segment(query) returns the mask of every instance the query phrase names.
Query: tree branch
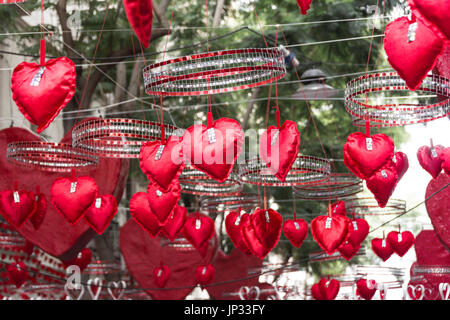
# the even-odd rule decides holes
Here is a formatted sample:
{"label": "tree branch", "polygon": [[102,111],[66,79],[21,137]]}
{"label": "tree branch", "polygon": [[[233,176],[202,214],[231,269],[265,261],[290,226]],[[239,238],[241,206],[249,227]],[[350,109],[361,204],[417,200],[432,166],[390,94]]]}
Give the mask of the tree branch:
{"label": "tree branch", "polygon": [[156,1],[153,1],[153,11],[155,14],[159,22],[161,23],[162,27],[168,29],[169,27],[169,23],[165,16],[164,15],[167,9],[167,6],[164,11],[161,9]]}

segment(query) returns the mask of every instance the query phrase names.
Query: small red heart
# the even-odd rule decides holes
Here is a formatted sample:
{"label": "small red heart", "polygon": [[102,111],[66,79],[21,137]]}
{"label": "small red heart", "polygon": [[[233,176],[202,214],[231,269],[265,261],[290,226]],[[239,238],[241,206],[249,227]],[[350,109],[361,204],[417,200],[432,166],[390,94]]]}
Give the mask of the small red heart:
{"label": "small red heart", "polygon": [[144,192],[139,192],[134,194],[130,200],[129,209],[130,207],[130,214],[134,220],[138,223],[140,227],[149,233],[151,237],[155,237],[161,230],[159,223],[155,216],[151,211],[148,199],[148,194]]}
{"label": "small red heart", "polygon": [[356,282],[357,287],[356,294],[360,296],[366,300],[371,300],[377,290],[377,286],[376,281],[372,280],[361,279]]}
{"label": "small red heart", "polygon": [[402,152],[396,152],[391,160],[391,162],[390,166],[394,168],[398,176],[398,180],[400,180],[409,168],[409,162],[406,154]]}
{"label": "small red heart", "polygon": [[279,213],[272,209],[262,210],[264,209],[257,208],[253,213],[249,215],[249,218],[242,222],[241,230],[242,236],[252,254],[262,259],[276,246],[281,235],[282,217]]}
{"label": "small red heart", "polygon": [[440,145],[436,145],[431,148],[428,146],[423,146],[418,149],[417,154],[418,161],[422,168],[432,175],[433,178],[437,178],[437,177],[442,170],[442,163],[441,154],[444,149],[444,147]]}
{"label": "small red heart", "polygon": [[5,219],[14,227],[19,228],[25,223],[36,210],[36,203],[34,200],[34,193],[23,190],[17,191],[5,190],[0,192],[0,212]]}
{"label": "small red heart", "polygon": [[88,176],[81,176],[74,179],[66,178],[59,178],[54,181],[51,187],[51,202],[56,209],[60,213],[72,224],[76,224],[83,216],[87,210],[95,200],[99,191],[96,183],[94,179]]}
{"label": "small red heart", "polygon": [[244,254],[250,255],[251,253],[248,248],[246,243],[242,236],[241,229],[242,224],[249,218],[249,214],[245,213],[240,215],[236,212],[230,212],[225,219],[225,225],[226,231],[228,235],[235,247],[241,250]]}
{"label": "small red heart", "polygon": [[[444,38],[437,34],[423,23],[419,18],[414,21],[409,21],[408,17],[401,17],[387,25],[385,30],[384,47],[387,55],[388,61],[406,83],[410,90],[416,90],[421,84],[426,77],[428,73],[434,66],[438,57],[442,53],[444,46]],[[414,23],[417,23],[415,33],[415,39],[409,42],[409,30]]]}
{"label": "small red heart", "polygon": [[414,235],[409,231],[407,231],[401,232],[401,236],[400,238],[400,233],[396,231],[391,231],[387,236],[387,242],[388,240],[390,246],[395,253],[396,253],[401,257],[405,255],[407,251],[411,248],[414,243]]}
{"label": "small red heart", "polygon": [[214,228],[214,220],[207,216],[196,212],[187,217],[183,230],[183,233],[186,239],[204,256],[205,250],[201,250],[213,236],[215,231]]}
{"label": "small red heart", "polygon": [[[359,131],[348,135],[344,148],[344,162],[349,170],[362,179],[366,179],[372,176],[377,171],[390,161],[394,154],[394,142],[390,137],[384,134],[376,134],[369,137]],[[370,143],[367,145],[367,139],[371,139],[372,146],[370,148]]]}
{"label": "small red heart", "polygon": [[303,242],[307,236],[308,234],[308,225],[306,221],[302,219],[297,219],[293,220],[289,219],[284,222],[283,227],[283,232],[287,239],[288,238],[292,245],[297,248],[300,248]]}
{"label": "small red heart", "polygon": [[360,248],[360,246],[359,244],[355,246],[351,243],[351,242],[347,241],[339,247],[338,250],[343,258],[349,261],[357,254]]}
{"label": "small red heart", "polygon": [[385,239],[378,238],[374,238],[371,242],[373,252],[384,261],[388,260],[394,252],[388,241]]}
{"label": "small red heart", "polygon": [[330,205],[330,209],[331,213],[333,216],[336,215],[346,216],[347,213],[346,210],[345,202],[343,201],[340,201],[333,203]]}
{"label": "small red heart", "polygon": [[308,10],[310,9],[310,6],[312,2],[312,0],[297,0],[297,2],[301,11],[302,15],[306,15]]}
{"label": "small red heart", "polygon": [[167,282],[169,279],[170,275],[170,271],[169,267],[165,265],[161,265],[161,266],[154,269],[153,274],[154,281],[156,285],[158,288],[162,288],[166,286]]}
{"label": "small red heart", "polygon": [[323,278],[319,281],[318,286],[322,296],[324,299],[322,300],[334,300],[336,297],[340,289],[340,284],[338,280],[333,279],[329,280]]}
{"label": "small red heart", "polygon": [[273,174],[282,182],[284,182],[289,171],[297,158],[300,141],[300,134],[297,128],[297,124],[287,119],[280,128],[273,126],[269,126],[265,132],[261,135],[260,142],[260,149],[259,153],[261,158],[266,164],[272,174]]}
{"label": "small red heart", "polygon": [[152,31],[153,9],[152,0],[125,0],[123,1],[126,14],[129,22],[139,40],[144,48],[148,48]]}
{"label": "small red heart", "polygon": [[75,92],[76,86],[76,70],[74,62],[66,57],[60,57],[60,58],[48,60],[43,67],[45,68],[42,73],[41,66],[35,63],[23,62],[16,66],[12,74],[11,83],[12,97],[22,114],[32,123],[38,126],[37,131],[39,133],[46,129],[53,120],[72,98]]}
{"label": "small red heart", "polygon": [[450,175],[450,148],[445,148],[442,152],[440,156],[440,157],[442,161],[442,167],[447,175]]}
{"label": "small red heart", "polygon": [[349,234],[348,241],[354,246],[358,246],[364,241],[367,236],[369,232],[370,227],[366,220],[359,218],[357,218],[349,221]]}
{"label": "small red heart", "polygon": [[63,264],[65,268],[66,268],[71,265],[75,265],[79,267],[81,272],[88,266],[92,259],[92,252],[89,248],[85,248],[80,251],[75,259],[68,261],[63,261]]}
{"label": "small red heart", "polygon": [[448,1],[444,0],[407,0],[410,6],[413,13],[422,20],[425,24],[436,32],[442,33],[446,38],[450,40],[450,24],[448,18],[450,11],[450,5]]}
{"label": "small red heart", "polygon": [[165,236],[166,236],[172,241],[174,241],[178,235],[182,232],[183,227],[184,227],[187,215],[187,210],[185,207],[177,205],[170,216],[167,220],[165,224],[161,227],[161,230]]}
{"label": "small red heart", "polygon": [[210,127],[203,125],[194,125],[186,129],[183,138],[183,154],[191,165],[197,169],[203,172],[211,178],[219,182],[223,182],[227,179],[233,168],[235,162],[241,151],[244,140],[244,134],[240,125],[236,120],[227,118],[220,118],[213,123]]}
{"label": "small red heart", "polygon": [[214,279],[215,273],[215,268],[210,264],[206,265],[199,266],[196,270],[196,279],[198,283],[198,284],[203,285],[211,284]]}
{"label": "small red heart", "polygon": [[420,300],[424,298],[424,294],[425,288],[423,285],[418,284],[416,285],[408,285],[407,289],[408,295],[412,298],[410,299],[416,300],[420,299]]}
{"label": "small red heart", "polygon": [[88,208],[84,216],[84,220],[90,225],[90,227],[100,235],[104,232],[109,225],[111,221],[116,214],[118,209],[116,198],[112,195],[101,195],[95,199],[94,203]]}
{"label": "small red heart", "polygon": [[184,168],[184,164],[182,150],[182,144],[179,137],[171,136],[164,144],[160,141],[148,141],[142,145],[139,157],[140,164],[140,168],[150,181],[156,183],[166,193],[174,180],[177,180]]}
{"label": "small red heart", "polygon": [[177,205],[181,197],[181,190],[180,185],[178,181],[174,181],[174,182],[169,188],[167,192],[164,192],[157,184],[150,183],[147,188],[148,200],[151,211],[156,217],[160,224],[164,224],[170,216],[170,215]]}
{"label": "small red heart", "polygon": [[371,191],[380,207],[383,208],[385,207],[389,199],[394,191],[399,179],[396,171],[391,167],[386,166],[381,169],[369,178],[366,181],[367,188]]}
{"label": "small red heart", "polygon": [[311,221],[311,232],[314,239],[322,249],[330,255],[334,253],[346,240],[348,236],[348,218],[341,216],[318,216]]}
{"label": "small red heart", "polygon": [[7,268],[7,273],[8,277],[13,284],[18,288],[20,288],[25,281],[27,280],[28,276],[27,266],[22,262],[18,262],[20,263],[11,263]]}
{"label": "small red heart", "polygon": [[30,220],[35,230],[39,229],[45,217],[47,211],[48,203],[45,194],[41,193],[34,195],[35,200],[36,204],[36,208],[33,214],[31,215]]}

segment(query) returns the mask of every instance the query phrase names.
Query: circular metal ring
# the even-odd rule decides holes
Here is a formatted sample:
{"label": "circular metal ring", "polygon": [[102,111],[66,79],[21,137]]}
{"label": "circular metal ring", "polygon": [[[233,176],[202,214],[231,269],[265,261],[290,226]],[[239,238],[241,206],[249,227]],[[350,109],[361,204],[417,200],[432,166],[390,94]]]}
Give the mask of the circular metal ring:
{"label": "circular metal ring", "polygon": [[258,194],[240,193],[235,195],[214,197],[205,197],[201,198],[200,203],[200,207],[201,211],[205,211],[209,213],[222,213],[226,211],[235,211],[239,209],[249,212],[253,209],[258,206],[259,202]]}
{"label": "circular metal ring", "polygon": [[383,215],[399,215],[405,213],[406,209],[406,203],[404,200],[396,199],[390,199],[384,208],[379,207],[377,202],[374,198],[365,198],[359,198],[341,199],[345,202],[347,213],[354,213],[355,217],[359,217]]}
{"label": "circular metal ring", "polygon": [[363,187],[362,180],[351,173],[331,173],[328,180],[316,182],[304,185],[294,186],[295,196],[300,199],[305,200],[326,200],[331,199],[335,200],[340,198],[349,197],[363,191]]}

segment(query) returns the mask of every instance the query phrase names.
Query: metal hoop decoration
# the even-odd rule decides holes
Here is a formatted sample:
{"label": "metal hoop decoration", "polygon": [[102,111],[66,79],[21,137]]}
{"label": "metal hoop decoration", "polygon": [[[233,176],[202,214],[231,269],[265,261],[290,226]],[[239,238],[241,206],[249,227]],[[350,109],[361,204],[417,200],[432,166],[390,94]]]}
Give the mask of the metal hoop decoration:
{"label": "metal hoop decoration", "polygon": [[[328,254],[324,251],[318,251],[316,252],[312,252],[309,254],[309,258],[311,262],[329,261],[334,260],[345,260],[345,258],[341,255],[339,251],[337,251],[330,255]],[[366,250],[365,246],[361,246],[357,253],[356,252],[355,256],[362,256],[366,255]]]}
{"label": "metal hoop decoration", "polygon": [[98,157],[86,153],[67,144],[33,141],[18,141],[7,144],[7,158],[10,162],[21,165],[45,171],[60,172],[69,172],[73,169],[87,168],[96,166],[98,162]]}
{"label": "metal hoop decoration", "polygon": [[405,213],[406,209],[406,202],[403,200],[390,198],[387,204],[384,208],[379,207],[378,204],[374,198],[370,198],[358,198],[342,199],[345,201],[347,212],[355,214],[355,217],[375,216],[382,215],[399,215]]}
{"label": "metal hoop decoration", "polygon": [[437,266],[427,265],[413,265],[412,270],[412,276],[423,276],[427,275],[436,276],[446,276],[446,277],[450,276],[450,266],[440,265],[442,266],[436,265]]}
{"label": "metal hoop decoration", "polygon": [[[111,118],[109,119],[92,119],[81,122],[74,127],[72,133],[72,137],[73,145],[89,153],[100,157],[117,158],[138,158],[142,144],[150,140],[156,140],[161,138],[161,123],[135,119],[119,118]],[[166,137],[171,135],[182,136],[183,130],[171,125],[164,124],[164,129]]]}
{"label": "metal hoop decoration", "polygon": [[[395,72],[388,72],[386,73],[374,73],[354,79],[347,84],[345,91],[345,108],[353,117],[353,124],[356,126],[365,126],[366,121],[370,122],[371,126],[379,127],[400,126],[431,121],[443,117],[450,114],[450,79],[437,75],[428,75],[423,81],[421,85],[415,92],[425,92],[435,94],[445,98],[444,100],[434,103],[426,105],[415,103],[404,103],[400,104],[396,103],[371,105],[367,104],[364,94],[376,92],[380,95],[382,91],[392,93],[392,99],[395,98],[395,93],[404,92],[411,92],[406,85],[405,81]],[[413,95],[410,100],[417,99]]]}
{"label": "metal hoop decoration", "polygon": [[87,267],[85,268],[83,272],[84,274],[95,275],[105,275],[119,273],[121,272],[121,267],[119,263],[112,261],[100,260],[96,260],[96,261],[89,263]]}
{"label": "metal hoop decoration", "polygon": [[281,187],[301,185],[325,181],[330,176],[330,161],[326,159],[311,156],[299,155],[298,156],[283,183],[276,177],[272,173],[262,159],[258,157],[252,158],[239,165],[239,182],[257,185]]}
{"label": "metal hoop decoration", "polygon": [[294,186],[294,190],[298,199],[307,200],[319,200],[338,199],[352,196],[363,191],[363,187],[362,180],[351,173],[331,173],[328,180],[321,181],[304,185]]}
{"label": "metal hoop decoration", "polygon": [[258,194],[240,193],[239,194],[227,196],[217,197],[205,197],[201,198],[200,203],[200,210],[205,211],[209,213],[222,213],[226,211],[234,211],[240,209],[249,212],[253,209],[259,205]]}
{"label": "metal hoop decoration", "polygon": [[283,78],[286,73],[284,55],[279,48],[245,48],[196,54],[172,59],[150,65],[143,69],[143,75],[146,93],[150,95],[161,96],[191,96],[208,95],[229,92],[260,86]]}

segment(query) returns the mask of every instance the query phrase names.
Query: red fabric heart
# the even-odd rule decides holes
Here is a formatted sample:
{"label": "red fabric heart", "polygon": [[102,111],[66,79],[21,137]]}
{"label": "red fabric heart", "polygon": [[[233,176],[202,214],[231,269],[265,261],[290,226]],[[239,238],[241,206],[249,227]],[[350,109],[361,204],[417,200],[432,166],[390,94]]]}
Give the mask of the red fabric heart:
{"label": "red fabric heart", "polygon": [[45,217],[45,215],[47,211],[48,203],[45,194],[41,193],[34,195],[36,204],[36,208],[30,218],[30,222],[31,222],[35,230],[39,229]]}
{"label": "red fabric heart", "polygon": [[359,279],[356,283],[357,286],[356,293],[358,295],[366,300],[371,300],[377,290],[377,283],[373,280]]}
{"label": "red fabric heart", "polygon": [[409,168],[409,162],[406,154],[402,152],[396,152],[391,160],[391,162],[390,166],[393,167],[396,172],[398,176],[398,180],[400,180]]}
{"label": "red fabric heart", "polygon": [[[163,145],[161,141],[149,141],[142,145],[139,157],[140,164],[140,168],[150,181],[156,183],[166,193],[174,180],[177,180],[184,167],[181,139],[175,136],[171,136]],[[162,148],[162,152],[157,152]]]}
{"label": "red fabric heart", "polygon": [[95,200],[99,191],[98,187],[94,179],[88,176],[81,176],[74,179],[66,178],[60,178],[56,179],[51,188],[51,204],[72,224],[77,223],[83,216],[87,210]]}
{"label": "red fabric heart", "polygon": [[[31,192],[23,190],[12,191],[10,190],[5,190],[0,192],[0,212],[3,217],[14,227],[19,228],[25,223],[36,210],[36,203],[34,200],[34,194]],[[13,195],[16,194],[16,197]]]}
{"label": "red fabric heart", "polygon": [[[444,47],[444,39],[429,28],[419,19],[415,19],[415,22],[409,21],[407,17],[401,17],[387,25],[385,30],[384,47],[387,55],[388,61],[406,83],[410,90],[416,90],[421,84],[426,77],[428,73],[434,66],[438,57],[442,52]],[[414,41],[408,41],[408,30],[413,23],[417,23],[417,28],[415,32],[415,37]]]}
{"label": "red fabric heart", "polygon": [[126,14],[129,22],[139,40],[144,48],[148,48],[152,32],[153,10],[152,0],[125,0],[123,1]]}
{"label": "red fabric heart", "polygon": [[71,265],[75,265],[79,267],[81,272],[88,266],[92,259],[92,252],[89,248],[85,248],[80,251],[75,259],[68,261],[63,261],[64,267],[66,268]]}
{"label": "red fabric heart", "polygon": [[302,219],[297,219],[293,220],[289,219],[284,222],[283,227],[283,232],[287,239],[288,238],[292,245],[297,248],[300,248],[303,242],[307,236],[308,234],[308,225],[306,221]]}
{"label": "red fabric heart", "polygon": [[152,212],[156,217],[160,224],[164,224],[170,216],[173,211],[177,205],[181,197],[181,190],[180,185],[178,181],[174,181],[174,182],[169,188],[167,192],[162,191],[160,187],[156,184],[150,183],[147,188],[148,200],[150,208]]}
{"label": "red fabric heart", "polygon": [[401,238],[399,238],[400,233],[396,231],[391,231],[387,236],[387,242],[388,240],[390,246],[395,253],[396,253],[401,257],[405,255],[407,251],[411,248],[414,243],[414,235],[409,231],[407,231],[401,232]]}
{"label": "red fabric heart", "polygon": [[331,213],[333,216],[336,215],[346,216],[347,213],[346,210],[345,202],[343,201],[340,201],[333,203],[330,205],[330,209]]}
{"label": "red fabric heart", "polygon": [[345,144],[343,153],[344,157],[344,162],[349,170],[362,179],[366,179],[370,177],[378,170],[390,161],[394,154],[394,142],[390,137],[384,134],[376,134],[371,136],[372,142],[372,149],[368,150],[369,145],[366,146],[366,135],[360,132],[356,132],[349,135]]}
{"label": "red fabric heart", "polygon": [[417,154],[418,161],[422,168],[432,175],[433,178],[437,178],[437,177],[442,170],[442,163],[441,154],[444,149],[444,147],[440,145],[435,145],[437,146],[433,146],[433,149],[428,146],[423,146],[418,149]]}
{"label": "red fabric heart", "polygon": [[335,216],[331,217],[327,216],[318,216],[311,221],[311,232],[314,239],[322,249],[330,255],[334,253],[346,240],[348,236],[348,218],[341,216]]}
{"label": "red fabric heart", "polygon": [[161,230],[165,236],[169,238],[173,242],[180,233],[181,233],[187,218],[187,210],[185,207],[177,205],[175,209],[172,212],[172,213],[169,218],[166,222],[161,228]]}
{"label": "red fabric heart", "polygon": [[350,220],[349,225],[349,234],[348,241],[354,246],[358,246],[364,241],[367,236],[369,232],[370,227],[366,220],[359,218],[354,219]]}
{"label": "red fabric heart", "polygon": [[95,199],[94,203],[88,208],[84,216],[84,220],[89,224],[94,231],[101,235],[106,229],[109,225],[111,221],[116,214],[118,210],[117,202],[114,196],[110,195],[101,195]]}
{"label": "red fabric heart", "polygon": [[7,268],[7,274],[10,281],[18,288],[20,288],[25,281],[27,280],[28,276],[27,266],[22,262],[18,262],[20,263],[11,263]]}
{"label": "red fabric heart", "polygon": [[371,242],[373,252],[384,261],[388,260],[394,252],[388,241],[385,239],[378,238],[374,238]]}
{"label": "red fabric heart", "polygon": [[391,167],[386,166],[381,169],[369,178],[366,181],[367,188],[371,191],[380,207],[383,208],[385,207],[389,199],[394,191],[399,179],[396,171]]}
{"label": "red fabric heart", "polygon": [[214,235],[214,220],[207,216],[196,212],[188,216],[183,229],[183,233],[186,239],[204,256],[201,249]]}
{"label": "red fabric heart", "polygon": [[263,210],[263,209],[258,208],[244,221],[242,221],[241,230],[242,237],[246,243],[248,248],[252,254],[262,259],[276,246],[281,235],[282,217],[279,213],[272,209]]}
{"label": "red fabric heart", "polygon": [[74,62],[66,57],[60,57],[60,58],[48,60],[44,65],[45,69],[39,78],[41,66],[35,63],[23,62],[16,66],[12,74],[11,83],[12,97],[22,114],[32,123],[38,126],[37,131],[39,133],[46,129],[53,120],[72,98],[75,92],[76,86],[76,71]]}
{"label": "red fabric heart", "polygon": [[284,182],[289,171],[297,158],[300,141],[300,134],[297,128],[297,125],[294,121],[286,120],[280,128],[273,126],[269,126],[265,132],[260,136],[260,147],[259,151],[260,157],[266,164],[272,174],[273,174],[282,182]]}
{"label": "red fabric heart", "polygon": [[437,235],[444,245],[450,250],[450,186],[442,190],[440,190],[450,183],[450,176],[442,172],[437,178],[430,181],[426,189],[425,199],[429,199],[425,203],[427,211],[432,223],[434,229]]}
{"label": "red fabric heart", "polygon": [[353,245],[351,242],[347,241],[339,247],[338,250],[343,258],[349,261],[357,254],[360,248],[360,245]]}
{"label": "red fabric heart", "polygon": [[210,264],[206,265],[203,265],[198,267],[196,270],[195,276],[198,283],[198,284],[202,285],[206,285],[212,283],[214,279],[215,273],[215,268]]}
{"label": "red fabric heart", "polygon": [[138,223],[141,228],[149,233],[151,237],[155,237],[161,230],[159,223],[155,216],[151,211],[148,199],[148,194],[144,192],[139,192],[134,194],[130,200],[129,209],[130,207],[130,214],[134,220]]}
{"label": "red fabric heart", "polygon": [[340,289],[340,284],[338,280],[333,279],[329,280],[324,278],[322,278],[319,282],[313,285],[311,289],[311,292],[313,296],[316,300],[334,300],[336,297]]}
{"label": "red fabric heart", "polygon": [[448,1],[444,0],[407,0],[410,6],[413,13],[418,17],[430,28],[435,32],[439,32],[449,40],[450,40],[450,23],[448,18],[450,11],[450,5]]}
{"label": "red fabric heart", "polygon": [[[241,151],[242,145],[244,141],[244,134],[239,123],[235,119],[221,118],[213,122],[210,128],[204,125],[194,125],[186,129],[183,138],[183,153],[187,160],[192,166],[208,175],[211,178],[223,183],[227,179],[233,168],[235,162]],[[208,132],[211,132],[211,144]],[[216,137],[214,140],[212,134]]]}
{"label": "red fabric heart", "polygon": [[312,2],[312,0],[297,0],[297,2],[301,11],[302,15],[306,15],[308,10],[310,9],[310,6]]}
{"label": "red fabric heart", "polygon": [[442,161],[442,167],[447,175],[450,175],[450,148],[445,148],[442,152],[440,156],[440,157]]}
{"label": "red fabric heart", "polygon": [[169,279],[170,275],[170,269],[169,267],[165,265],[161,265],[161,266],[154,269],[153,274],[154,281],[156,285],[158,288],[162,288],[165,287]]}
{"label": "red fabric heart", "polygon": [[230,212],[225,219],[225,225],[226,231],[228,235],[235,247],[239,249],[244,253],[248,255],[251,254],[243,237],[241,231],[241,227],[244,222],[249,218],[249,214],[245,213],[240,216],[237,212]]}

